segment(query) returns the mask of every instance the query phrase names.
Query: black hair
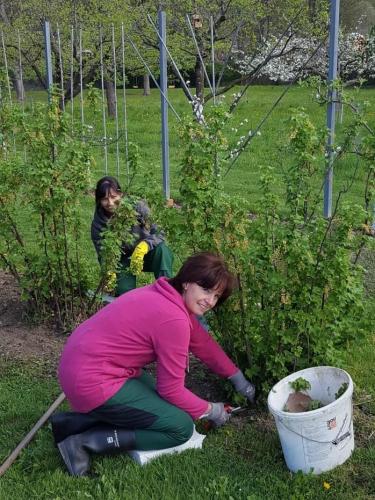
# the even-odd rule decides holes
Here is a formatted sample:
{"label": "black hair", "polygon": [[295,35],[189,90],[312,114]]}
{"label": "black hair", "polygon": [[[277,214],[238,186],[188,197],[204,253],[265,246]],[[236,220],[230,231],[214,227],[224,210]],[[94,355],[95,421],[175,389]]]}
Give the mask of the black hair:
{"label": "black hair", "polygon": [[96,186],[95,193],[95,201],[97,206],[99,206],[101,200],[107,196],[110,190],[112,190],[120,194],[122,193],[120,185],[116,178],[109,176],[105,176],[98,181]]}

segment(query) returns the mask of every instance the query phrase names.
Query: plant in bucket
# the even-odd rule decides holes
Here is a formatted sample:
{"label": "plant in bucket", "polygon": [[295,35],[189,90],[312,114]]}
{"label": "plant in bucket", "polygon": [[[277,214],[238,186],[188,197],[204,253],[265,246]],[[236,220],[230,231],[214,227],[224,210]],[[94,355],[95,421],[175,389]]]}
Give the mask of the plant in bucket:
{"label": "plant in bucket", "polygon": [[[302,370],[288,376],[277,383],[270,391],[268,397],[268,407],[274,417],[287,467],[293,472],[301,471],[307,473],[320,474],[344,463],[350,456],[354,448],[354,438],[352,414],[353,381],[347,372],[339,368],[324,366],[319,366]],[[303,396],[294,396],[299,394]]]}

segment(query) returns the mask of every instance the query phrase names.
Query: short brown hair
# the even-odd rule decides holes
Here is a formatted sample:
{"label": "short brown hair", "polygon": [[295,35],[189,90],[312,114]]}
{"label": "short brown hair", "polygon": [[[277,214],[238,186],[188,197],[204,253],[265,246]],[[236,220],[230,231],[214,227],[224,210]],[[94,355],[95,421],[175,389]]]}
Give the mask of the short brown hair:
{"label": "short brown hair", "polygon": [[231,294],[235,286],[236,281],[233,275],[228,269],[226,264],[221,256],[208,252],[200,252],[190,257],[185,261],[175,277],[171,278],[169,282],[181,295],[183,292],[183,283],[195,283],[204,288],[212,289],[219,287],[221,290],[221,295],[217,303],[218,305],[224,302]]}

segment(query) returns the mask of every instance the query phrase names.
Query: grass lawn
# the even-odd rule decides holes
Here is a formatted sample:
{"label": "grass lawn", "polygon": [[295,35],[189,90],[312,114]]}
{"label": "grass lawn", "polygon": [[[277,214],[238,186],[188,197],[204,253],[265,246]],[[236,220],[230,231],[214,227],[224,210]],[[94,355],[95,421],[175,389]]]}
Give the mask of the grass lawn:
{"label": "grass lawn", "polygon": [[[0,481],[0,500],[12,498],[19,500],[36,499],[188,499],[322,499],[326,498],[347,499],[372,499],[375,494],[375,480],[373,472],[375,457],[375,406],[373,401],[366,406],[366,413],[356,408],[354,422],[357,442],[357,446],[350,460],[335,470],[316,476],[290,473],[285,466],[277,434],[272,421],[264,414],[235,421],[217,431],[211,431],[206,438],[202,450],[191,450],[177,456],[164,456],[143,467],[135,463],[126,455],[115,457],[94,457],[93,466],[96,478],[71,478],[66,473],[58,452],[54,447],[50,430],[45,425]],[[39,364],[16,365],[10,363],[2,365],[0,372],[0,414],[2,425],[0,451],[1,462],[28,431],[60,392],[53,374],[47,367]],[[369,395],[375,396],[373,369],[369,373],[363,370],[363,366],[373,367],[375,360],[373,344],[371,350],[360,346],[355,347],[355,354],[345,365],[357,383],[359,393],[356,397],[356,402],[367,401]]]}
{"label": "grass lawn", "polygon": [[[276,430],[262,403],[256,417],[239,418],[218,431],[210,431],[201,450],[189,451],[177,456],[165,456],[144,467],[140,467],[125,455],[118,457],[95,457],[93,467],[96,479],[68,477],[48,427],[44,426],[0,481],[0,500],[46,499],[50,500],[83,499],[240,499],[249,500],[278,499],[294,500],[317,499],[375,499],[375,336],[347,345],[341,366],[351,374],[356,385],[354,423],[356,439],[356,448],[350,460],[340,467],[319,476],[292,474],[286,468]],[[53,368],[47,363],[13,363],[0,355],[0,464],[51,404],[60,392]],[[307,89],[293,87],[275,110],[262,130],[225,179],[225,189],[232,194],[238,194],[247,198],[250,210],[262,196],[259,185],[259,176],[264,166],[271,165],[281,174],[290,159],[283,148],[287,140],[287,120],[292,108],[303,106],[310,111],[316,123],[325,124],[325,109],[314,104]],[[130,89],[128,97],[129,139],[139,145],[144,168],[151,169],[161,183],[160,150],[160,98],[155,90],[150,97],[142,97],[140,89]],[[228,134],[244,135],[257,124],[283,90],[280,86],[253,86],[239,107],[237,115],[229,127]],[[170,114],[171,195],[178,198],[178,170],[181,159],[176,119]],[[354,160],[348,160],[337,165],[334,184],[336,196],[355,166]],[[93,166],[92,185],[104,173],[102,148],[97,147],[92,150],[96,161]],[[362,97],[372,103],[367,115],[369,123],[375,128],[375,89],[364,89]],[[94,203],[88,195],[83,207],[87,215],[87,250],[96,262],[88,231]],[[180,90],[170,91],[170,98],[179,113],[190,112]],[[353,184],[348,197],[361,204],[363,187],[359,180]],[[368,313],[374,317],[374,270],[368,269],[373,281],[369,291]],[[100,132],[100,112],[86,112],[86,120]],[[109,158],[109,174],[116,175],[116,162],[112,146]],[[125,182],[124,147],[121,143],[121,180]],[[29,101],[46,99],[45,93],[29,93]],[[344,123],[338,126],[338,136],[349,118],[349,112],[344,112]],[[372,253],[365,262],[374,262]],[[280,193],[280,185],[275,185],[275,191]],[[79,117],[78,99],[75,111]]]}

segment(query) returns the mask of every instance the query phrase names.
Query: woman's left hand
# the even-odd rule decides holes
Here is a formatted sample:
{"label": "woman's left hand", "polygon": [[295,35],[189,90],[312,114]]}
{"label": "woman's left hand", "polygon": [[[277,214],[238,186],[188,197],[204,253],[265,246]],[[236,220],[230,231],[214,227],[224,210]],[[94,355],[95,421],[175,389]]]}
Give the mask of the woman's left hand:
{"label": "woman's left hand", "polygon": [[236,390],[238,392],[247,398],[250,403],[253,404],[255,403],[255,396],[256,392],[255,387],[251,382],[246,379],[241,370],[238,371],[238,372],[229,378]]}

